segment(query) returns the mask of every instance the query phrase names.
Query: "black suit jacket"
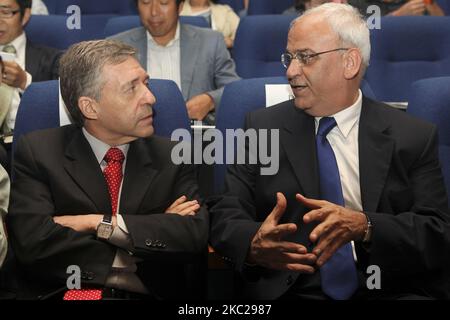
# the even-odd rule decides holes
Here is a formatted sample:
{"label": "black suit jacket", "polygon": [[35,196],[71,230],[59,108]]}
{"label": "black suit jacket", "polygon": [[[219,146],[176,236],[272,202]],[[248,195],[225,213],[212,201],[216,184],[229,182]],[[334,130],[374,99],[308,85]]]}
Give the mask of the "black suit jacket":
{"label": "black suit jacket", "polygon": [[31,74],[33,78],[33,82],[52,80],[58,79],[59,59],[62,52],[57,49],[39,45],[34,44],[29,41],[27,41],[25,53],[25,68],[27,72]]}
{"label": "black suit jacket", "polygon": [[[437,153],[436,127],[383,104],[364,98],[359,125],[359,150],[360,184],[363,209],[374,223],[370,253],[356,242],[359,273],[364,277],[368,265],[378,265],[382,272],[382,291],[373,292],[373,295],[418,294],[429,296],[443,297],[447,294],[442,286],[450,245],[450,221],[446,194]],[[313,226],[302,224],[302,217],[309,210],[295,201],[295,194],[299,192],[310,198],[319,199],[319,183],[316,153],[314,118],[297,109],[291,101],[269,108],[250,113],[246,120],[246,128],[267,129],[280,129],[280,164],[278,174],[264,177],[259,174],[260,165],[235,165],[228,168],[225,185],[225,194],[211,201],[211,224],[210,239],[212,246],[240,271],[246,270],[244,262],[252,239],[262,222],[276,204],[276,192],[284,192],[288,202],[287,209],[280,223],[293,222],[299,226],[298,232],[290,239],[312,248],[308,238]],[[244,273],[242,293],[244,297],[267,299],[277,298],[287,291],[296,281],[307,286],[309,276],[254,267],[251,273]]]}
{"label": "black suit jacket", "polygon": [[[14,179],[12,183],[9,212],[7,220],[11,243],[24,279],[23,289],[24,297],[29,298],[46,295],[59,288],[65,287],[67,278],[66,270],[69,265],[79,265],[82,272],[82,286],[92,287],[103,286],[110,271],[117,248],[110,244],[96,239],[94,234],[81,233],[54,223],[52,217],[58,215],[87,214],[111,212],[111,206],[105,180],[91,147],[80,129],[72,125],[34,132],[24,136],[19,140],[14,159]],[[138,265],[138,273],[145,285],[160,298],[191,297],[193,293],[189,291],[189,280],[185,276],[207,251],[208,216],[204,207],[194,216],[185,217],[175,214],[164,214],[165,209],[178,197],[185,195],[190,199],[198,198],[195,176],[192,166],[173,165],[170,156],[173,143],[166,139],[155,136],[147,139],[139,139],[131,143],[128,153],[120,201],[120,209],[134,245],[133,255],[145,260]],[[151,246],[156,240],[166,246]]]}

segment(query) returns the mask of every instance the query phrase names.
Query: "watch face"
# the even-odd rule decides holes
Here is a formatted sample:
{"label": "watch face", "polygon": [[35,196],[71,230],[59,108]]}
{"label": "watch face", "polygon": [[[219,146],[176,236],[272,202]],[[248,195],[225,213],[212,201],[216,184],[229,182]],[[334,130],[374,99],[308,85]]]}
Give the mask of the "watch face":
{"label": "watch face", "polygon": [[100,224],[97,230],[97,237],[100,238],[105,239],[109,239],[112,233],[113,229],[111,224],[101,223]]}

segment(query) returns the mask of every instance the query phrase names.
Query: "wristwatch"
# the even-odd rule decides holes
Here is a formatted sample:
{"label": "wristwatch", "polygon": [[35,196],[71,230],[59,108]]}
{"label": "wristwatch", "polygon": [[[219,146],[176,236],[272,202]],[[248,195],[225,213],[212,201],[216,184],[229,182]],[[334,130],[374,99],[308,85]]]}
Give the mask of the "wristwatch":
{"label": "wristwatch", "polygon": [[373,226],[369,217],[366,213],[365,215],[367,220],[367,230],[366,228],[365,233],[362,242],[365,243],[369,243],[371,240]]}
{"label": "wristwatch", "polygon": [[110,214],[105,214],[103,217],[102,221],[100,223],[97,228],[97,237],[98,239],[107,240],[110,238],[113,232],[112,215]]}

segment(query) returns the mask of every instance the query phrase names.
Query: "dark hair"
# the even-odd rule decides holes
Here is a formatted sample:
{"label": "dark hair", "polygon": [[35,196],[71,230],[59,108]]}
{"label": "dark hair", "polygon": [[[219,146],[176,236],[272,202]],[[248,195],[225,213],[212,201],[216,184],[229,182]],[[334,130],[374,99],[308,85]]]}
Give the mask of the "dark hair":
{"label": "dark hair", "polygon": [[18,5],[19,5],[20,9],[20,13],[23,18],[25,10],[25,9],[29,8],[30,10],[32,5],[32,0],[15,0]]}
{"label": "dark hair", "polygon": [[305,6],[305,2],[309,2],[309,0],[296,0],[295,3],[295,7],[296,11],[305,11],[306,7]]}
{"label": "dark hair", "polygon": [[[176,0],[177,7],[179,7],[181,3],[182,2],[185,0]],[[134,0],[134,1],[137,7],[137,5],[139,0]]]}

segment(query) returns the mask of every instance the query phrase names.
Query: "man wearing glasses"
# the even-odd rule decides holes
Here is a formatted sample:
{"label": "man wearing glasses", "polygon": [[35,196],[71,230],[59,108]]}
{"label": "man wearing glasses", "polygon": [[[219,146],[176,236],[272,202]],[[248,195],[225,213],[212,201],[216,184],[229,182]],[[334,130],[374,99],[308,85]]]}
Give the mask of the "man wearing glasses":
{"label": "man wearing glasses", "polygon": [[[450,219],[445,188],[437,154],[436,127],[383,104],[363,97],[359,87],[370,58],[369,30],[357,10],[348,5],[329,3],[307,11],[293,22],[288,35],[287,51],[281,56],[295,99],[249,114],[246,120],[246,128],[265,129],[279,129],[280,143],[280,168],[276,175],[260,176],[260,165],[234,165],[229,168],[225,184],[225,194],[211,201],[210,212],[211,221],[210,240],[214,249],[235,267],[242,279],[240,294],[245,298],[262,299],[384,299],[447,298],[445,284],[450,238]],[[376,270],[375,278],[367,279],[375,272],[366,270]]]}
{"label": "man wearing glasses", "polygon": [[3,101],[0,107],[0,123],[1,133],[7,135],[14,131],[15,121],[21,96],[32,81],[43,81],[57,79],[57,63],[59,55],[59,51],[55,49],[41,46],[34,45],[28,41],[24,31],[24,27],[28,22],[31,16],[31,0],[0,0],[0,52],[2,52],[5,67],[3,71],[2,82],[8,86],[8,98]]}

